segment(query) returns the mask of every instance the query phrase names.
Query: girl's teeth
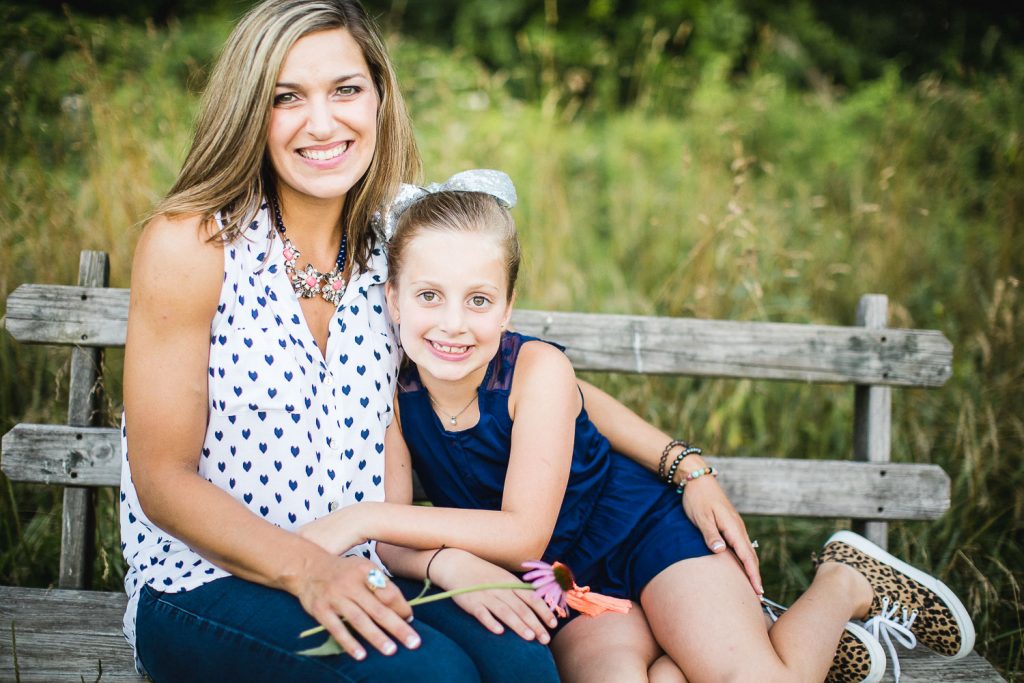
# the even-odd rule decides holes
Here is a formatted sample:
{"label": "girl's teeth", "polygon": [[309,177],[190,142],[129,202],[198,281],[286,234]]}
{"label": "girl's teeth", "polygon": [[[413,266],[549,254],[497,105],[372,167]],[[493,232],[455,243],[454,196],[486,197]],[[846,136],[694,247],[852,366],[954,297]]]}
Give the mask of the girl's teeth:
{"label": "girl's teeth", "polygon": [[431,342],[432,345],[439,350],[446,353],[461,353],[465,351],[467,347],[463,346],[447,346],[439,344],[435,342]]}
{"label": "girl's teeth", "polygon": [[343,153],[347,150],[349,144],[346,143],[327,150],[300,150],[300,155],[311,160],[319,160],[323,161],[335,158]]}

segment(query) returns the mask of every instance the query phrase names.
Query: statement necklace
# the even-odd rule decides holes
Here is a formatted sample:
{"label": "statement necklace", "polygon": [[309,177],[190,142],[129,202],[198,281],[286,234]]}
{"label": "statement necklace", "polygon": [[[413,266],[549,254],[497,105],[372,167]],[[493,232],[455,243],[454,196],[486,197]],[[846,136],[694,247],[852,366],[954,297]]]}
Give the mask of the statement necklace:
{"label": "statement necklace", "polygon": [[475,391],[471,400],[459,411],[453,415],[449,415],[438,403],[428,391],[427,395],[431,403],[449,422],[451,426],[457,426],[457,418],[463,414],[477,400],[478,395]]}
{"label": "statement necklace", "polygon": [[301,298],[312,298],[319,294],[328,302],[335,306],[339,306],[346,289],[346,284],[343,278],[343,273],[347,248],[347,234],[343,234],[339,251],[334,268],[326,273],[321,273],[310,263],[302,270],[297,270],[295,265],[301,253],[286,236],[286,231],[282,218],[278,201],[275,197],[272,201],[274,212],[275,226],[282,240],[286,271],[294,291]]}

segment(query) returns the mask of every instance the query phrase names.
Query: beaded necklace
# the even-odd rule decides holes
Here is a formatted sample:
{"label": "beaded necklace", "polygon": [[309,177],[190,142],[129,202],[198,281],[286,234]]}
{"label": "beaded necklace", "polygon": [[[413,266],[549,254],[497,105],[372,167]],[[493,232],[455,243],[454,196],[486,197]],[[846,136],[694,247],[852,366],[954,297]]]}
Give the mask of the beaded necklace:
{"label": "beaded necklace", "polygon": [[339,251],[334,268],[326,273],[321,273],[309,262],[303,270],[297,270],[295,266],[301,253],[286,236],[286,231],[277,199],[273,198],[272,203],[276,228],[283,242],[283,256],[285,260],[286,271],[294,291],[301,298],[312,298],[319,294],[328,302],[336,306],[340,304],[346,289],[346,285],[343,276],[347,247],[347,234],[343,234]]}

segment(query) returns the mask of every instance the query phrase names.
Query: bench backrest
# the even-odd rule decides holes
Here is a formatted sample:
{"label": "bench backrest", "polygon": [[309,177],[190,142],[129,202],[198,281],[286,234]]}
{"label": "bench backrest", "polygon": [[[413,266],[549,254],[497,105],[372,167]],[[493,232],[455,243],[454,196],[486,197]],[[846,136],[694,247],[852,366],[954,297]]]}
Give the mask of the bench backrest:
{"label": "bench backrest", "polygon": [[[865,521],[861,529],[884,546],[886,539],[885,519],[935,519],[949,507],[949,477],[936,465],[890,463],[891,387],[939,387],[951,376],[952,344],[938,331],[885,328],[885,296],[867,295],[861,299],[856,327],[728,321],[518,310],[511,321],[517,330],[562,343],[578,370],[687,375],[848,384],[855,385],[854,461],[781,459],[765,457],[735,458],[728,461],[728,476],[720,480],[740,512],[746,514],[852,518]],[[103,348],[124,346],[129,290],[107,288],[107,256],[99,252],[82,252],[80,286],[22,285],[8,296],[4,327],[20,342],[72,346],[73,352],[68,426],[19,424],[3,437],[1,467],[10,479],[65,486],[64,526],[61,561],[61,587],[86,587],[93,532],[91,488],[119,485],[120,449],[118,429],[96,426],[100,357]]]}

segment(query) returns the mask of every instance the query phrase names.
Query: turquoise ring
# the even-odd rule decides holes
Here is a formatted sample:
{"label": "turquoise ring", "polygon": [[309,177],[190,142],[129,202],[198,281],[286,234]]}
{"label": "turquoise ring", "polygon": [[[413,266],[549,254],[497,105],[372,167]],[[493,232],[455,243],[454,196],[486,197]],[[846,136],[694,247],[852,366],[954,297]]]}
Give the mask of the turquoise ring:
{"label": "turquoise ring", "polygon": [[377,568],[369,570],[367,577],[367,583],[370,589],[375,591],[379,589],[384,589],[387,585],[387,577],[384,572]]}

